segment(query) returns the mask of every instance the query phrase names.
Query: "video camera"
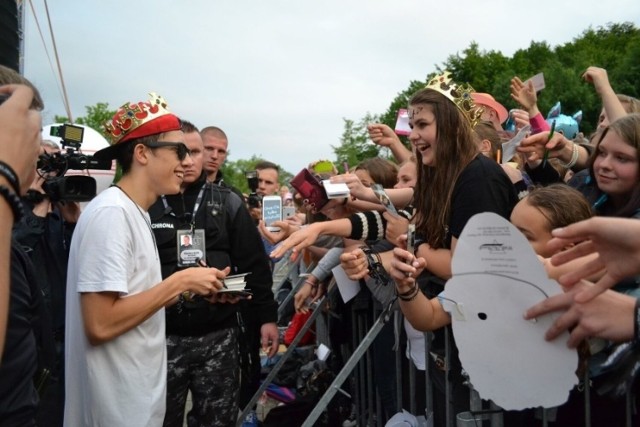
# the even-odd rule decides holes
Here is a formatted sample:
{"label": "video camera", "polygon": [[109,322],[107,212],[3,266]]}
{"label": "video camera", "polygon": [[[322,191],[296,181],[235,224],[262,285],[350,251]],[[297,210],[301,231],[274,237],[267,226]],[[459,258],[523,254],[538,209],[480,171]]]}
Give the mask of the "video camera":
{"label": "video camera", "polygon": [[247,203],[249,208],[257,208],[261,207],[262,197],[256,193],[259,185],[258,173],[257,169],[252,171],[246,171],[245,176],[247,180],[250,192],[247,198]]}
{"label": "video camera", "polygon": [[37,165],[38,173],[46,179],[42,186],[46,195],[53,201],[65,201],[82,202],[91,200],[96,194],[96,180],[88,176],[64,176],[68,170],[85,170],[89,169],[110,170],[112,166],[112,160],[97,160],[92,156],[78,152],[83,141],[84,127],[68,124],[57,126],[51,126],[50,135],[61,138],[62,151],[54,153],[45,153],[40,155]]}

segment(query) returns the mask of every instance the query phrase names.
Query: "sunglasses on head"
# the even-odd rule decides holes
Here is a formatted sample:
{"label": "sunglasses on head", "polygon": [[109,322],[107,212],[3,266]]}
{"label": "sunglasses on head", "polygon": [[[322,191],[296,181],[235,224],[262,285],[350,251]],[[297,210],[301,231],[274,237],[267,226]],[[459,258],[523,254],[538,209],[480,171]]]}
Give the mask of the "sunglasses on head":
{"label": "sunglasses on head", "polygon": [[149,142],[144,145],[150,148],[169,148],[175,151],[179,160],[181,161],[185,159],[188,154],[190,154],[190,151],[184,143],[178,142],[159,141],[155,142]]}

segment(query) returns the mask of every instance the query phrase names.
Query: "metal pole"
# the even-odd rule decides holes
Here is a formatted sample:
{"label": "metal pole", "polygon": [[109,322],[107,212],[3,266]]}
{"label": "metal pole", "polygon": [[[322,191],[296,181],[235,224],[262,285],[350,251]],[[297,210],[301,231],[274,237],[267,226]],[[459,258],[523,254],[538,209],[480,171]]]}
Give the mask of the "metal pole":
{"label": "metal pole", "polygon": [[328,288],[327,294],[317,301],[312,313],[293,340],[283,355],[273,367],[254,395],[243,410],[237,421],[236,426],[240,427],[242,423],[262,394],[275,377],[283,365],[293,352],[302,338],[310,327],[315,321],[322,311],[320,308],[322,304],[337,288],[333,279]]}
{"label": "metal pole", "polygon": [[339,388],[351,373],[371,344],[389,318],[393,302],[388,305],[388,306],[381,314],[355,350],[352,355],[337,376],[303,424],[302,427],[312,427],[339,389]]}
{"label": "metal pole", "polygon": [[425,352],[425,385],[426,389],[425,416],[428,419],[433,416],[434,409],[433,408],[433,391],[431,382],[429,366],[430,353],[429,351],[431,339],[431,334],[428,332],[424,332]]}
{"label": "metal pole", "polygon": [[[295,285],[284,300],[280,304],[278,308],[278,318],[280,318],[286,307],[289,301],[292,299],[303,284],[306,276],[301,276],[298,280]],[[315,267],[315,263],[311,263],[305,272],[307,274],[312,271]]]}
{"label": "metal pole", "polygon": [[449,380],[450,360],[450,344],[449,329],[445,326],[444,335],[445,333],[445,365],[444,369],[445,377],[445,411],[446,421],[445,423],[446,427],[453,427],[454,422],[453,417],[454,415],[452,409],[452,394],[451,385]]}

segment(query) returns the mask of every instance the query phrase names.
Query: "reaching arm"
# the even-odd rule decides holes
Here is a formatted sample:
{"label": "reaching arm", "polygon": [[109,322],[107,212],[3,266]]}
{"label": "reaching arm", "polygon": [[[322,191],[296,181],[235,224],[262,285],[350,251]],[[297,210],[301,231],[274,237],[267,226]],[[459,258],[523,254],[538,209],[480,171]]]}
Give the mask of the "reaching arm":
{"label": "reaching arm", "polygon": [[401,309],[404,315],[412,326],[418,330],[425,331],[430,331],[438,329],[451,323],[450,315],[446,312],[437,298],[428,299],[424,294],[417,289],[416,278],[428,263],[422,258],[417,258],[405,250],[396,247],[393,252],[393,258],[390,262],[389,267],[389,273],[395,282]]}
{"label": "reaching arm", "polygon": [[593,287],[589,287],[575,295],[578,301],[585,302],[624,279],[635,275],[640,274],[640,222],[636,219],[595,217],[552,231],[554,237],[547,245],[552,250],[556,251],[575,243],[575,246],[554,255],[551,260],[554,265],[561,265],[580,257],[591,254],[598,254],[594,258],[575,269],[571,270],[558,278],[561,284],[568,287],[606,268],[606,272],[600,278]]}
{"label": "reaching arm", "polygon": [[85,332],[89,341],[93,345],[98,345],[109,341],[125,333],[145,321],[161,308],[176,302],[177,296],[187,291],[208,297],[222,288],[221,279],[228,275],[229,269],[219,270],[212,268],[190,268],[175,273],[155,286],[145,291],[130,296],[122,297],[116,292],[87,292],[81,294],[81,303]]}
{"label": "reaching arm", "polygon": [[582,76],[584,80],[593,84],[596,91],[601,98],[605,112],[610,123],[621,117],[625,116],[627,113],[610,84],[606,70],[601,68],[590,66]]}
{"label": "reaching arm", "polygon": [[637,298],[609,290],[599,294],[594,298],[585,302],[576,302],[576,296],[580,293],[587,293],[593,284],[583,281],[567,292],[552,296],[527,310],[524,317],[530,319],[556,311],[565,311],[552,324],[544,337],[548,340],[553,340],[565,331],[570,331],[570,337],[567,344],[572,348],[576,348],[585,338],[596,337],[616,341],[627,341],[634,338],[634,327],[638,321]]}
{"label": "reaching arm", "polygon": [[389,148],[397,162],[401,163],[410,159],[412,154],[402,143],[399,138],[391,128],[384,124],[376,123],[368,126],[369,136],[374,143],[381,146]]}

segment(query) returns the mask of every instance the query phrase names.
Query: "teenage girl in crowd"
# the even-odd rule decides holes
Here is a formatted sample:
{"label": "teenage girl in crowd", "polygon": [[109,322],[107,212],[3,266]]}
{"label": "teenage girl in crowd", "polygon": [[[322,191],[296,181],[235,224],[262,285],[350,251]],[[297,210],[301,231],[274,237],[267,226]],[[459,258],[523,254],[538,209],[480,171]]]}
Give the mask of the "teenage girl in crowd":
{"label": "teenage girl in crowd", "polygon": [[[472,132],[472,125],[476,124],[482,111],[478,111],[469,96],[470,88],[460,86],[444,75],[432,79],[428,86],[414,94],[409,103],[410,124],[412,128],[409,138],[415,151],[418,168],[418,177],[414,194],[409,190],[388,190],[389,195],[396,204],[402,206],[413,200],[416,211],[415,219],[417,232],[420,238],[416,246],[416,255],[427,265],[430,273],[442,283],[451,276],[451,261],[458,237],[470,217],[481,212],[493,212],[508,218],[517,200],[515,189],[501,167],[493,160],[479,154]],[[455,355],[450,373],[453,389],[453,404],[455,414],[469,409],[469,389],[463,382],[460,363]],[[438,425],[444,425],[444,371],[438,369],[434,362],[430,361],[437,392],[433,394]],[[354,176],[345,175],[332,179],[346,182],[355,198],[375,201],[375,194],[367,189]],[[412,298],[413,293],[419,291],[415,283],[411,286],[400,285],[397,292],[402,300]],[[440,330],[431,348],[442,351],[444,333]],[[343,255],[363,259],[362,249]],[[392,254],[388,252],[380,255],[383,260]],[[408,301],[400,304],[412,304]]]}
{"label": "teenage girl in crowd", "polygon": [[[636,218],[640,217],[640,114],[630,114],[615,121],[603,130],[588,165],[590,171],[589,180],[580,190],[588,199],[597,215],[606,216],[618,216]],[[591,403],[592,425],[599,426],[625,425],[625,403],[623,398],[615,399],[600,396],[596,393],[591,393]],[[437,302],[432,300],[431,304],[434,309],[426,317],[423,309],[416,309],[420,303],[401,303],[402,310],[410,321],[423,322],[430,317],[433,323],[423,323],[422,327],[431,329],[449,321],[448,315],[442,311]],[[582,395],[574,392],[568,404],[561,407],[558,413],[558,425],[584,425],[584,407]],[[617,284],[614,289],[623,292],[637,292],[637,279],[631,278]],[[393,262],[391,268],[391,275],[404,281],[411,281],[401,277],[406,266],[401,262]],[[597,354],[591,365],[592,374],[598,374]],[[594,384],[599,383],[594,376]],[[403,250],[405,258],[409,256]]]}

